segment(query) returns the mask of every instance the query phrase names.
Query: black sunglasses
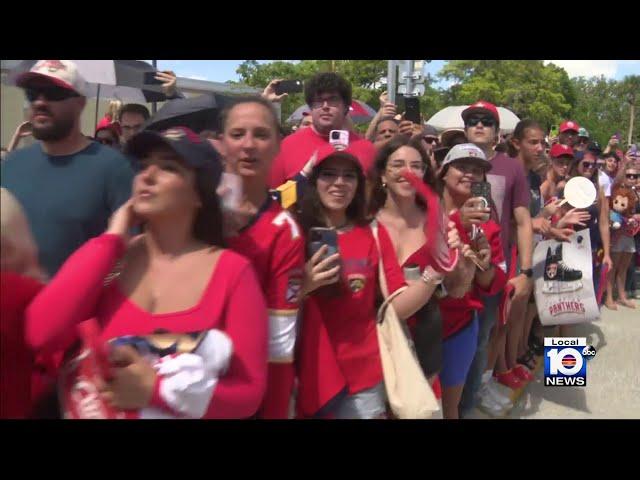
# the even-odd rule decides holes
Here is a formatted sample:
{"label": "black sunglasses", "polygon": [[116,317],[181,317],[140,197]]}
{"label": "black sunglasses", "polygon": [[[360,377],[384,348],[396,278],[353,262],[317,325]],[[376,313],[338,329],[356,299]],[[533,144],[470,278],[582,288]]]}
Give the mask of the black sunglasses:
{"label": "black sunglasses", "polygon": [[640,174],[626,174],[626,177],[627,179],[636,180],[639,178],[640,178]]}
{"label": "black sunglasses", "polygon": [[479,123],[483,123],[483,126],[490,127],[494,126],[496,123],[494,118],[489,116],[485,116],[481,117],[471,116],[473,117],[468,118],[465,124],[467,127],[471,127],[475,126]]}
{"label": "black sunglasses", "polygon": [[582,164],[583,168],[594,168],[596,164],[597,163],[593,162],[583,161]]}
{"label": "black sunglasses", "polygon": [[25,89],[25,94],[29,102],[32,103],[38,99],[42,95],[48,101],[62,101],[70,98],[79,97],[80,95],[73,91],[65,88],[51,86],[49,87],[29,88]]}
{"label": "black sunglasses", "polygon": [[437,138],[429,137],[423,137],[424,141],[430,144],[434,144],[438,143],[438,139]]}

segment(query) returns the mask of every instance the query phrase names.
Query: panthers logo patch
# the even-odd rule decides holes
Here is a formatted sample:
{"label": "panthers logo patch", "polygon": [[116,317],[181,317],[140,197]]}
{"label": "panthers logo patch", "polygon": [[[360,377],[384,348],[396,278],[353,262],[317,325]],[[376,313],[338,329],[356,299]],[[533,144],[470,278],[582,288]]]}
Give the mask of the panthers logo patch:
{"label": "panthers logo patch", "polygon": [[353,293],[357,293],[363,290],[365,286],[366,282],[366,277],[361,274],[352,274],[348,276],[348,283],[349,287]]}

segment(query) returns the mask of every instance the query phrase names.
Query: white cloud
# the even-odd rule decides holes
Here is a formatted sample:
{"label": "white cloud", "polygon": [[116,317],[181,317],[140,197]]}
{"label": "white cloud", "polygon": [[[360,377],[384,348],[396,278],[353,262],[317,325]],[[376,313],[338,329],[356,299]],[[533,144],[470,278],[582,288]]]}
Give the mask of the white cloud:
{"label": "white cloud", "polygon": [[545,64],[552,63],[565,69],[570,77],[575,77],[582,76],[586,77],[599,76],[603,75],[607,78],[615,78],[619,67],[625,64],[638,64],[640,61],[636,60],[545,60]]}

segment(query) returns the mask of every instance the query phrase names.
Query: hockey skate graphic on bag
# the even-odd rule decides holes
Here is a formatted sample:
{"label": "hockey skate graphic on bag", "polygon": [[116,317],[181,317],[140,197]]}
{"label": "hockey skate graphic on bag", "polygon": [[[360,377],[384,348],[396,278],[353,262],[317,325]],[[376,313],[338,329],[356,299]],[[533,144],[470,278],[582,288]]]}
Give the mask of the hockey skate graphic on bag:
{"label": "hockey skate graphic on bag", "polygon": [[552,293],[564,293],[577,291],[583,287],[582,280],[582,272],[578,270],[573,269],[565,264],[562,257],[562,244],[558,244],[553,255],[551,247],[548,248],[545,264],[543,293],[551,294]]}

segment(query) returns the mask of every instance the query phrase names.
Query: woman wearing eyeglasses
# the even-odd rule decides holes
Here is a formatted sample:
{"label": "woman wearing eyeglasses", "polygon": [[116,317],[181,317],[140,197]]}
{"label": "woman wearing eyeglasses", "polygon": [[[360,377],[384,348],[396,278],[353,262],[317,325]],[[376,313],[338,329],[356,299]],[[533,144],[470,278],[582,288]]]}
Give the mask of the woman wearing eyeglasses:
{"label": "woman wearing eyeglasses", "polygon": [[[327,418],[384,418],[386,413],[384,384],[376,328],[376,314],[380,299],[379,267],[382,262],[389,294],[405,285],[405,280],[397,260],[395,248],[384,225],[377,223],[380,252],[377,246],[373,231],[366,216],[365,177],[359,158],[349,149],[337,152],[331,146],[318,153],[318,160],[312,172],[309,185],[301,206],[301,223],[306,234],[313,228],[329,228],[336,232],[338,253],[327,256],[328,246],[324,243],[306,263],[303,293],[308,296],[304,306],[304,316],[298,351],[299,386],[298,411],[300,416]],[[413,282],[391,302],[401,320],[409,318],[431,298],[443,276],[428,266],[417,281]],[[449,248],[457,248],[460,240],[454,227],[449,225],[448,238]]]}

